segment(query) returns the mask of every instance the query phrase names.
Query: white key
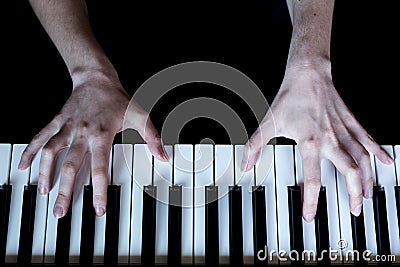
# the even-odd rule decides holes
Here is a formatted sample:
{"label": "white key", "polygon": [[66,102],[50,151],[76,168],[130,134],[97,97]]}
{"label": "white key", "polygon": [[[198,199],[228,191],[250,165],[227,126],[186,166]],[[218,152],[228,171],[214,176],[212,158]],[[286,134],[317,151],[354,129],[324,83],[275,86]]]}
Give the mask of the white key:
{"label": "white key", "polygon": [[[396,209],[396,203],[394,187],[397,185],[395,171],[395,164],[388,165],[384,164],[378,160],[376,160],[376,172],[378,184],[384,187],[385,191],[387,216],[389,235],[391,252],[394,255],[400,255],[400,242],[398,225],[398,221]],[[393,146],[383,146],[384,149],[393,157]]]}
{"label": "white key", "polygon": [[394,154],[396,170],[397,178],[397,186],[400,186],[400,145],[396,145],[394,148]]}
{"label": "white key", "polygon": [[243,243],[243,258],[244,264],[254,264],[254,252],[253,225],[252,202],[252,188],[255,182],[254,179],[254,168],[253,168],[247,172],[242,172],[240,168],[243,156],[244,149],[244,145],[235,145],[235,172],[237,185],[242,186],[242,221]]}
{"label": "white key", "polygon": [[143,190],[144,186],[148,185],[152,185],[152,155],[148,149],[146,144],[135,144],[134,148],[133,167],[133,179],[134,183],[132,186],[133,190],[132,205],[131,230],[130,263],[140,264],[141,260],[142,240],[142,229],[143,207]]}
{"label": "white key", "polygon": [[280,250],[286,253],[282,258],[281,263],[286,264],[291,262],[287,257],[291,250],[290,241],[289,211],[288,202],[288,186],[291,186],[295,184],[294,167],[293,146],[289,145],[276,145],[275,148],[276,180],[277,192],[277,204],[278,226],[278,238],[279,250]]}
{"label": "white key", "polygon": [[[95,219],[95,225],[94,246],[94,252],[93,263],[96,264],[100,264],[104,263],[104,257],[105,239],[106,219],[106,215],[104,215],[100,217],[96,216]],[[111,184],[111,174],[113,158],[113,152],[111,149],[110,154],[108,173],[109,184]]]}
{"label": "white key", "polygon": [[[376,236],[375,227],[374,212],[373,203],[372,199],[369,199],[363,198],[363,207],[364,223],[366,242],[366,249],[370,251],[373,255],[377,256],[377,251]],[[375,186],[376,184],[375,161],[374,157],[372,154],[370,155],[372,172],[372,178]]]}
{"label": "white key", "polygon": [[3,185],[8,184],[9,171],[11,158],[11,145],[9,144],[0,144],[0,185]]}
{"label": "white key", "polygon": [[129,144],[114,144],[113,169],[113,177],[112,179],[113,185],[121,185],[120,198],[120,207],[119,230],[118,259],[118,264],[129,264],[129,258],[130,225],[131,205],[131,197],[132,175],[132,168],[133,146]]}
{"label": "white key", "polygon": [[53,211],[54,205],[58,195],[59,186],[61,173],[61,168],[65,157],[67,153],[68,149],[64,149],[63,151],[59,153],[56,162],[56,166],[54,174],[54,180],[50,183],[53,185],[50,191],[49,195],[48,204],[46,233],[45,250],[44,263],[53,264],[55,263],[55,255],[56,249],[57,233],[58,219],[54,216]]}
{"label": "white key", "polygon": [[351,216],[349,204],[349,197],[346,185],[345,177],[337,170],[337,190],[339,205],[339,220],[340,224],[342,245],[341,251],[343,258],[343,262],[346,263],[352,260],[351,255],[353,248],[352,230],[351,223]]}
{"label": "white key", "polygon": [[[37,193],[36,199],[35,216],[33,236],[32,251],[32,264],[38,264],[43,262],[43,254],[45,241],[46,225],[47,221],[48,201],[48,195],[42,195]],[[30,184],[37,185],[39,177],[39,167],[41,155],[41,149],[35,157],[32,162],[31,167],[30,180]]]}
{"label": "white key", "polygon": [[[260,157],[256,164],[255,175],[256,173],[256,185],[261,185],[265,186],[266,217],[267,241],[267,260],[273,265],[278,264],[277,256],[276,254],[279,250],[278,243],[277,229],[276,198],[275,168],[274,157],[274,148],[272,145],[268,145],[263,148]],[[272,255],[275,250],[275,256],[273,257],[269,257],[271,251]],[[259,255],[262,257],[265,255]]]}
{"label": "white key", "polygon": [[214,158],[213,145],[202,144],[200,145],[195,145],[195,161],[194,179],[195,183],[194,190],[195,203],[194,214],[195,221],[194,222],[194,260],[195,264],[205,264],[205,206],[206,202],[205,193],[205,187],[209,185],[213,185],[214,180],[213,177],[213,162]]}
{"label": "white key", "polygon": [[192,264],[193,248],[193,179],[193,145],[175,145],[174,150],[174,184],[183,186],[182,187],[182,249],[181,253],[182,259],[182,264]]}
{"label": "white key", "polygon": [[232,186],[234,183],[234,172],[233,145],[215,145],[215,182],[218,187],[218,205],[219,227],[219,248],[220,252],[219,261],[220,264],[229,264],[230,249],[229,230],[229,205],[228,198],[229,186]]}
{"label": "white key", "polygon": [[[303,218],[302,222],[303,230],[303,238],[304,250],[309,251],[316,252],[316,239],[315,226],[315,222],[314,220],[309,223],[307,223]],[[303,193],[304,191],[304,182],[303,169],[301,157],[297,144],[295,147],[295,151],[296,181],[299,186],[301,186]],[[311,262],[306,261],[309,259],[306,254],[305,256],[306,263],[315,263],[315,259],[311,257],[310,258]]]}
{"label": "white key", "polygon": [[19,161],[24,150],[26,145],[13,145],[9,183],[12,187],[11,202],[10,207],[9,222],[7,235],[6,256],[5,263],[16,263],[18,254],[21,221],[23,201],[24,186],[28,184],[29,178],[30,169],[22,170],[24,171],[18,170]]}
{"label": "white key", "polygon": [[328,219],[329,239],[330,247],[332,250],[332,257],[331,259],[333,263],[341,263],[340,259],[341,251],[338,245],[339,240],[341,239],[340,234],[339,216],[337,196],[336,175],[336,171],[334,166],[330,160],[323,159],[321,163],[321,180],[322,186],[325,186],[326,190],[327,212]]}
{"label": "white key", "polygon": [[74,187],[72,203],[72,207],[71,224],[70,242],[69,261],[70,264],[78,264],[79,262],[81,239],[82,218],[83,198],[84,186],[90,183],[90,156],[86,156],[78,173],[76,179]]}
{"label": "white key", "polygon": [[160,264],[167,265],[168,247],[168,210],[169,192],[169,188],[172,184],[172,166],[173,152],[172,146],[168,145],[163,146],[169,157],[169,162],[164,162],[154,158],[154,184],[157,188],[157,196],[156,219],[156,232],[155,263]]}

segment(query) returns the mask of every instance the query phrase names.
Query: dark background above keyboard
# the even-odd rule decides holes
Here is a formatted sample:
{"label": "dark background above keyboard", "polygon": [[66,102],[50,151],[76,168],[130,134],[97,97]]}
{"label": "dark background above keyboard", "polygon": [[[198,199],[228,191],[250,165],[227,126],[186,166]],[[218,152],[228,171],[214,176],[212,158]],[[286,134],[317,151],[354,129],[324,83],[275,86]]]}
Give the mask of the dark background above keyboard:
{"label": "dark background above keyboard", "polygon": [[[101,1],[89,0],[88,4],[92,23],[99,41],[119,72],[122,83],[131,95],[148,78],[164,68],[180,63],[199,60],[220,62],[236,68],[251,78],[262,90],[267,99],[271,102],[280,85],[284,71],[291,28],[284,16],[279,20],[269,19],[279,2],[274,0],[246,1],[177,1],[160,4],[153,1],[132,4],[132,1]],[[394,96],[398,89],[399,58],[398,43],[394,40],[399,31],[397,0],[386,4],[361,0],[354,1],[336,0],[332,41],[332,58],[334,82],[345,102],[368,132],[381,144],[398,144],[400,140],[395,128],[398,123],[399,99]],[[2,117],[2,127],[0,133],[0,143],[27,143],[59,111],[71,92],[71,82],[61,58],[34,15],[27,1],[7,1],[2,4],[2,59],[0,113]],[[178,104],[185,100],[200,96],[217,98],[233,108],[245,123],[250,135],[258,125],[246,106],[239,100],[220,87],[207,84],[189,84],[175,89],[161,100],[151,114],[155,125],[160,129],[167,114]],[[198,143],[207,136],[218,143],[228,143],[229,139],[221,126],[209,119],[196,119],[184,127],[180,137],[180,143]]]}

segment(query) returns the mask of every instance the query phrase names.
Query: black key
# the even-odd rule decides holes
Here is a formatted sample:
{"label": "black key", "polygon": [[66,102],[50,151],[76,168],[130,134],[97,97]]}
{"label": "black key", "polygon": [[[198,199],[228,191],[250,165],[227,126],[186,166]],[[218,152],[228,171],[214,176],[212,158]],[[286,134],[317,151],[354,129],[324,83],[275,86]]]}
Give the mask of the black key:
{"label": "black key", "polygon": [[[298,255],[302,255],[304,249],[303,238],[302,215],[302,205],[301,190],[300,186],[288,186],[288,194],[289,216],[290,239],[291,249],[293,251],[297,251]],[[293,263],[303,263],[300,259],[298,262],[296,261]]]}
{"label": "black key", "polygon": [[218,215],[218,187],[214,186],[205,186],[205,197],[206,201],[205,210],[205,266],[215,266],[219,265],[219,239],[218,241],[219,236]]}
{"label": "black key", "polygon": [[230,265],[243,265],[243,240],[242,217],[242,187],[235,185],[237,186],[229,186],[229,226],[230,248]]}
{"label": "black key", "polygon": [[35,216],[36,201],[37,191],[37,185],[29,185],[24,187],[23,203],[22,210],[21,224],[20,233],[19,247],[17,261],[18,265],[27,265],[31,263],[32,251],[33,236]]}
{"label": "black key", "polygon": [[181,249],[182,243],[181,245],[182,223],[182,186],[174,185],[169,188],[169,203],[168,226],[168,255],[167,259],[168,261],[168,265],[176,266],[181,264]]}
{"label": "black key", "polygon": [[[329,230],[328,223],[327,208],[326,189],[325,187],[321,187],[319,195],[318,205],[317,210],[314,221],[315,221],[316,245],[317,259],[319,260],[317,263],[323,266],[330,263],[329,253],[325,253],[329,250],[330,245],[329,240]],[[321,252],[325,251],[323,254]]]}
{"label": "black key", "polygon": [[79,260],[81,266],[93,265],[94,247],[95,225],[95,212],[93,206],[93,189],[92,185],[85,185],[84,188],[83,198],[82,217],[81,237],[80,252],[80,256]]}
{"label": "black key", "polygon": [[69,259],[70,239],[71,227],[72,209],[72,205],[73,201],[71,196],[70,206],[65,216],[59,219],[58,218],[57,233],[56,247],[55,258],[55,264],[58,265],[64,265],[64,266],[69,264]]}
{"label": "black key", "polygon": [[254,247],[254,265],[266,265],[266,260],[261,261],[258,257],[259,251],[266,251],[267,242],[266,219],[266,215],[265,192],[265,186],[260,186],[256,188],[253,188],[252,197],[253,219],[253,225]]}
{"label": "black key", "polygon": [[106,266],[111,265],[118,265],[118,253],[119,231],[120,204],[120,194],[121,186],[117,185],[109,185],[107,193],[107,201],[106,224],[105,240],[104,257],[104,262]]}
{"label": "black key", "polygon": [[[366,240],[365,235],[364,218],[363,213],[362,211],[358,217],[357,217],[352,214],[351,215],[352,234],[353,244],[353,250],[358,251],[359,255],[364,255],[363,254],[366,250]],[[358,257],[355,257],[354,262],[366,263],[362,256]]]}
{"label": "black key", "polygon": [[[397,209],[398,225],[400,231],[400,186],[395,186],[395,190],[396,204]],[[400,173],[400,170],[399,171]]]}
{"label": "black key", "polygon": [[387,215],[386,206],[386,202],[385,189],[380,186],[374,186],[373,200],[374,212],[375,226],[377,246],[377,255],[390,255],[391,250],[390,249],[390,243],[388,229]]}
{"label": "black key", "polygon": [[143,266],[153,266],[155,263],[155,242],[156,220],[156,203],[157,188],[154,186],[144,186],[143,199],[143,216],[142,221],[143,219],[142,228],[142,245],[141,262]]}
{"label": "black key", "polygon": [[0,265],[4,265],[5,263],[5,255],[6,251],[7,237],[9,218],[10,205],[11,201],[12,185],[0,185]]}

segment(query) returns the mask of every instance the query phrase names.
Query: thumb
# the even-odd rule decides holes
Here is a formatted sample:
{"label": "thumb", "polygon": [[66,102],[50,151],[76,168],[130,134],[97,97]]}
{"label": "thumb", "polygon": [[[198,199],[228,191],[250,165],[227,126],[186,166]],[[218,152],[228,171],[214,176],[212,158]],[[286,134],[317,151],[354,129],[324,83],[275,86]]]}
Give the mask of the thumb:
{"label": "thumb", "polygon": [[154,126],[150,118],[149,114],[145,111],[138,105],[134,102],[131,102],[126,112],[125,116],[123,129],[131,128],[137,131],[139,134],[147,144],[149,149],[153,156],[162,161],[168,161],[168,156],[165,150],[160,136],[157,130]]}
{"label": "thumb", "polygon": [[147,144],[150,151],[156,158],[162,161],[168,161],[168,156],[165,150],[160,136],[158,132],[151,121],[149,117],[148,118],[144,127],[144,131],[141,135]]}
{"label": "thumb", "polygon": [[241,164],[241,171],[249,171],[256,163],[259,157],[260,153],[262,149],[275,135],[273,124],[272,122],[262,122],[258,128],[247,142],[244,148],[243,158]]}

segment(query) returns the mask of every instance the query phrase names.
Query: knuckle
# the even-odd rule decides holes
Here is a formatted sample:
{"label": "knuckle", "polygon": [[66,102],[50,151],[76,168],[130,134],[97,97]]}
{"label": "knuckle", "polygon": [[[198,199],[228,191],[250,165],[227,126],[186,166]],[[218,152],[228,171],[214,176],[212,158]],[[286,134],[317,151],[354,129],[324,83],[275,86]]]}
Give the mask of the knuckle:
{"label": "knuckle", "polygon": [[71,198],[70,194],[67,193],[67,192],[60,190],[59,190],[57,198],[59,199],[57,200],[65,201],[67,205],[67,202],[68,204]]}
{"label": "knuckle", "polygon": [[319,149],[320,143],[320,138],[316,136],[311,136],[306,139],[302,140],[299,145],[300,145],[300,149],[305,152],[314,152]]}
{"label": "knuckle", "polygon": [[350,186],[348,186],[347,189],[347,191],[351,199],[362,199],[362,189],[358,187]]}
{"label": "knuckle", "polygon": [[371,177],[368,177],[370,178],[364,180],[363,183],[363,187],[367,189],[372,188],[373,186],[373,181]]}
{"label": "knuckle", "polygon": [[46,145],[42,150],[42,154],[41,154],[43,158],[48,159],[53,158],[55,156],[55,152],[54,150],[50,145]]}
{"label": "knuckle", "polygon": [[321,180],[317,178],[307,178],[309,179],[305,179],[305,186],[309,188],[310,189],[315,190],[319,190],[321,186]]}
{"label": "knuckle", "polygon": [[40,170],[39,173],[39,178],[41,181],[46,180],[48,179],[50,175],[49,174],[49,173],[42,170]]}
{"label": "knuckle", "polygon": [[370,159],[370,155],[368,151],[364,149],[363,148],[360,154],[360,157],[364,160],[369,161]]}
{"label": "knuckle", "polygon": [[349,179],[359,179],[362,175],[360,168],[355,164],[351,164],[347,170],[345,176]]}
{"label": "knuckle", "polygon": [[33,138],[31,143],[35,143],[39,141],[40,139],[41,141],[42,133],[43,132],[40,132],[36,134]]}
{"label": "knuckle", "polygon": [[348,192],[350,199],[350,201],[355,202],[362,202],[362,198],[363,198],[362,192],[356,191],[349,190]]}
{"label": "knuckle", "polygon": [[324,140],[327,140],[327,142],[336,147],[339,146],[339,140],[336,131],[332,128],[328,128],[323,131],[323,136]]}
{"label": "knuckle", "polygon": [[76,175],[77,169],[76,164],[72,161],[67,161],[63,164],[62,168],[62,172],[69,177],[72,177]]}
{"label": "knuckle", "polygon": [[108,178],[108,172],[107,168],[103,167],[97,167],[92,170],[92,175],[94,179],[99,180],[107,180]]}

